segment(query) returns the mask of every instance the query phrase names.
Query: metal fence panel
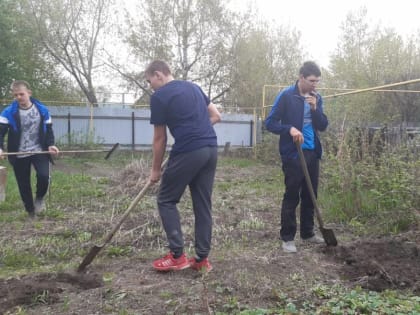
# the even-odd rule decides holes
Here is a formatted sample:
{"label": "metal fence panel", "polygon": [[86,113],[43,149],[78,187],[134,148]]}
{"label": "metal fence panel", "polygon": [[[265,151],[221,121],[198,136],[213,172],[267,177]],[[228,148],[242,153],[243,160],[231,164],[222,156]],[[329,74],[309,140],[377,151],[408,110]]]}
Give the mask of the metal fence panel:
{"label": "metal fence panel", "polygon": [[[134,148],[151,146],[153,139],[153,127],[150,123],[150,110],[146,109],[114,108],[100,108],[55,106],[49,107],[52,116],[55,136],[59,143],[68,144],[69,142],[74,143],[82,143],[88,139],[95,143],[100,143],[106,145],[111,145],[117,142],[124,146],[130,146]],[[218,139],[218,145],[222,146],[229,141],[232,146],[253,146],[254,139],[259,139],[261,124],[257,122],[257,128],[255,128],[254,116],[245,114],[223,114],[222,122],[215,125],[215,129]],[[169,134],[168,144],[174,143]],[[254,134],[257,129],[257,138]]]}

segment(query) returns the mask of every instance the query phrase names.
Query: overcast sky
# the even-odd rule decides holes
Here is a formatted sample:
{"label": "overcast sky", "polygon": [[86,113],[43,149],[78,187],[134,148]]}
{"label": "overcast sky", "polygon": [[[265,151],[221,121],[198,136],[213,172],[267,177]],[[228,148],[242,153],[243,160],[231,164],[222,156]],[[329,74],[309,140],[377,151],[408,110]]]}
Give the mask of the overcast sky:
{"label": "overcast sky", "polygon": [[341,31],[340,27],[349,12],[356,12],[365,6],[367,10],[368,21],[371,27],[378,25],[382,27],[388,26],[393,28],[400,34],[404,36],[415,34],[420,28],[420,0],[402,0],[398,1],[382,0],[320,0],[316,1],[302,0],[232,0],[232,7],[238,10],[242,10],[247,7],[250,2],[257,7],[263,17],[269,21],[282,25],[286,25],[295,28],[301,32],[301,44],[305,50],[309,55],[308,57],[318,62],[322,67],[327,67],[329,56],[336,48]]}

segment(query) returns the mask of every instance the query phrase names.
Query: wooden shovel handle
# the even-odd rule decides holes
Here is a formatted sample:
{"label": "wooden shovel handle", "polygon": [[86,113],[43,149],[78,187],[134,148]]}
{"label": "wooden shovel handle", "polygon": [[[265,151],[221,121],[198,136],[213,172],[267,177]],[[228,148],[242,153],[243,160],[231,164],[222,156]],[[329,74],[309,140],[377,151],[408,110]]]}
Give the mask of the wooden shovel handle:
{"label": "wooden shovel handle", "polygon": [[303,152],[300,144],[296,142],[296,147],[298,152],[299,158],[306,182],[315,210],[316,216],[318,220],[320,228],[323,229],[324,226],[320,211],[318,207],[316,198],[311,181],[307,166]]}
{"label": "wooden shovel handle", "polygon": [[[149,179],[146,184],[133,200],[131,202],[129,206],[125,211],[120,220],[107,235],[104,239],[103,241],[103,245],[102,246],[106,244],[111,240],[115,233],[120,227],[132,210],[144,196],[149,188],[153,185],[151,181]],[[166,165],[168,161],[169,158],[166,158],[162,164],[161,168],[163,169]]]}

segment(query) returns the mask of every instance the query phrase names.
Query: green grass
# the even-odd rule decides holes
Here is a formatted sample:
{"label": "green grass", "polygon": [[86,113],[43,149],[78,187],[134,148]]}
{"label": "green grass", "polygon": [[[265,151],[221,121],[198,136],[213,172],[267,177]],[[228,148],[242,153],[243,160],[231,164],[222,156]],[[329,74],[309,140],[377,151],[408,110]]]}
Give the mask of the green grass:
{"label": "green grass", "polygon": [[132,247],[124,246],[108,246],[106,250],[107,255],[110,257],[129,256],[132,252],[133,251]]}
{"label": "green grass", "polygon": [[396,315],[416,315],[420,314],[420,297],[416,296],[409,296],[391,291],[387,291],[380,293],[369,291],[365,291],[359,288],[348,290],[339,286],[329,287],[323,286],[313,288],[313,293],[320,299],[315,303],[307,301],[299,305],[289,296],[274,290],[275,297],[278,301],[279,306],[275,308],[269,309],[260,308],[254,309],[249,309],[235,298],[231,298],[224,306],[225,310],[221,312],[215,312],[219,315],[235,314],[242,315],[271,315],[273,314],[286,315],[296,314],[301,315],[311,314],[328,315],[346,315],[350,314],[357,315],[365,314]]}
{"label": "green grass", "polygon": [[22,251],[16,251],[16,247],[4,247],[1,251],[1,256],[0,254],[2,264],[6,267],[10,269],[28,269],[40,266],[42,262],[38,256],[34,253],[29,253]]}
{"label": "green grass", "polygon": [[240,168],[245,168],[259,165],[259,162],[256,161],[252,159],[234,158],[222,158],[224,159],[219,159],[219,165],[226,166],[230,166]]}

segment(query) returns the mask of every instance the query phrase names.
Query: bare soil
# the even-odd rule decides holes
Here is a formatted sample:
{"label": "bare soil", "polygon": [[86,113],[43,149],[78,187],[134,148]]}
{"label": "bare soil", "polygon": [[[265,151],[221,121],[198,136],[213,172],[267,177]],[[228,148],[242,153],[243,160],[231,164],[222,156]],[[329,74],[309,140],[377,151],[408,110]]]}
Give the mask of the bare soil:
{"label": "bare soil", "polygon": [[[309,300],[316,304],[320,297],[314,294],[312,288],[322,285],[331,287],[337,284],[349,287],[359,286],[367,290],[380,291],[388,289],[405,291],[420,295],[420,231],[415,225],[408,233],[378,238],[359,238],[343,227],[331,225],[340,244],[336,247],[303,244],[297,237],[298,254],[289,254],[282,252],[278,238],[279,222],[278,204],[279,194],[271,199],[269,194],[262,197],[250,192],[217,190],[214,199],[214,232],[213,249],[210,257],[214,268],[209,274],[204,275],[190,269],[167,273],[155,272],[151,267],[151,261],[157,257],[157,248],[161,248],[160,254],[164,254],[162,234],[148,233],[152,227],[159,230],[160,222],[155,210],[143,211],[129,218],[115,237],[119,245],[128,245],[133,251],[127,256],[110,257],[99,254],[83,274],[71,270],[53,273],[27,274],[12,278],[0,279],[0,314],[14,314],[23,306],[28,314],[209,314],[215,312],[233,313],[242,308],[272,308],[286,303],[286,298],[299,305]],[[257,167],[237,168],[227,166],[219,168],[216,181],[233,183],[252,180],[260,171]],[[98,174],[98,176],[111,176],[112,191],[127,193],[123,178],[130,175],[115,171]],[[110,226],[104,221],[90,226],[91,231],[100,235],[109,230]],[[192,233],[187,231],[185,234],[187,249],[191,253],[193,245]],[[191,211],[183,217],[183,225],[192,226]],[[244,224],[244,222],[264,222],[264,229]],[[74,262],[81,261],[81,257],[76,257]],[[255,221],[248,221],[253,217],[258,217]],[[89,167],[90,173],[96,168]],[[115,186],[119,180],[121,187]],[[93,244],[86,244],[87,249]]]}

